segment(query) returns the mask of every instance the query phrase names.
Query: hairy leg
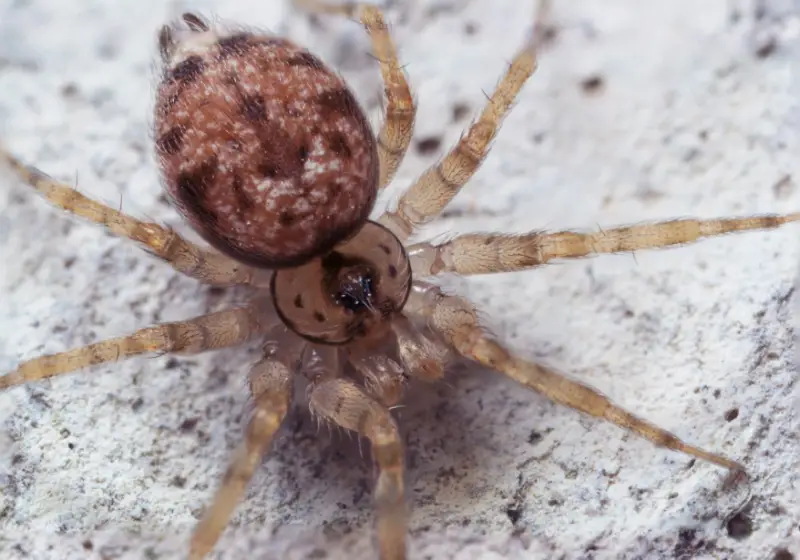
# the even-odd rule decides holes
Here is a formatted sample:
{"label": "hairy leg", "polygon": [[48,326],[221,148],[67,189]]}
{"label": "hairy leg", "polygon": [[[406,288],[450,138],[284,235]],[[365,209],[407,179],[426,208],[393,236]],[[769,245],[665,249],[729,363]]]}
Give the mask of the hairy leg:
{"label": "hairy leg", "polygon": [[444,376],[444,369],[449,357],[448,349],[444,343],[425,333],[405,316],[399,315],[393,319],[391,327],[397,344],[397,361],[381,351],[376,353],[374,349],[351,346],[348,350],[348,361],[363,379],[363,385],[367,393],[387,408],[391,408],[401,403],[408,385],[409,376],[429,382],[439,381]]}
{"label": "hairy leg", "polygon": [[656,445],[672,449],[735,471],[744,472],[743,465],[725,457],[685,443],[673,434],[632,414],[616,405],[597,391],[547,367],[518,358],[486,335],[479,323],[475,309],[470,302],[461,297],[445,295],[435,286],[418,284],[407,305],[408,310],[424,316],[432,328],[441,333],[452,345],[458,353],[495,371],[505,374],[521,384],[542,394],[552,401],[605,420],[647,439]]}
{"label": "hairy leg", "polygon": [[392,329],[397,341],[399,356],[405,370],[410,376],[430,382],[439,381],[444,375],[444,368],[450,356],[449,350],[444,343],[430,336],[415,325],[406,316],[397,316],[392,323]]}
{"label": "hairy leg", "polygon": [[773,215],[705,220],[687,219],[629,226],[589,233],[570,232],[536,233],[518,235],[496,234],[468,234],[459,236],[439,245],[421,243],[410,246],[408,250],[414,275],[424,276],[450,272],[465,275],[516,271],[544,265],[555,259],[575,259],[599,254],[629,252],[639,250],[665,248],[696,242],[704,238],[745,231],[774,229],[788,223],[800,221],[800,213],[784,215]]}
{"label": "hairy leg", "polygon": [[387,25],[380,9],[371,4],[350,2],[339,4],[333,4],[320,0],[294,0],[295,6],[309,12],[343,15],[361,21],[372,41],[373,54],[379,63],[384,85],[386,101],[384,122],[378,136],[378,152],[380,163],[380,172],[379,187],[384,188],[389,185],[405,155],[412,137],[415,122],[416,108],[407,79],[400,64],[396,49]]}
{"label": "hairy leg", "polygon": [[313,413],[346,429],[354,431],[370,440],[374,459],[379,471],[375,491],[375,498],[377,513],[377,528],[381,560],[406,560],[407,516],[404,491],[404,452],[397,427],[388,409],[372,398],[353,382],[345,379],[326,379],[314,384],[310,390],[309,403]]}
{"label": "hairy leg", "polygon": [[396,210],[387,212],[379,219],[381,223],[392,230],[403,241],[407,240],[415,228],[428,222],[437,216],[474,174],[488,154],[491,143],[525,83],[537,68],[537,51],[542,38],[542,27],[550,4],[549,0],[539,0],[535,26],[530,38],[516,56],[490,97],[479,117],[441,161],[428,169],[400,198]]}
{"label": "hairy leg", "polygon": [[349,355],[349,362],[363,379],[363,385],[367,393],[383,405],[388,408],[398,405],[404,396],[407,385],[406,373],[401,365],[387,355],[370,352],[356,352]]}
{"label": "hairy leg", "polygon": [[249,387],[254,400],[252,413],[242,444],[237,448],[217,490],[213,501],[196,527],[191,540],[189,560],[201,560],[212,550],[226,527],[235,508],[240,501],[249,482],[262,457],[268,450],[275,434],[282,424],[292,401],[293,377],[299,365],[299,359],[302,347],[297,345],[289,347],[275,344],[265,348],[265,355],[249,372]]}
{"label": "hairy leg", "polygon": [[69,186],[54,180],[36,168],[24,164],[0,146],[0,162],[5,162],[19,175],[22,180],[37,191],[54,206],[107,228],[113,235],[133,240],[183,274],[214,285],[253,284],[267,285],[269,274],[265,271],[253,269],[214,251],[201,248],[186,240],[170,229],[154,223],[142,221],[91,199]]}
{"label": "hairy leg", "polygon": [[133,356],[151,353],[194,353],[239,345],[273,327],[273,321],[269,321],[267,300],[259,299],[244,307],[212,313],[184,321],[165,323],[141,329],[127,336],[110,339],[67,351],[40,357],[24,362],[15,370],[0,378],[0,390],[15,386],[72,372],[86,367],[114,361]]}

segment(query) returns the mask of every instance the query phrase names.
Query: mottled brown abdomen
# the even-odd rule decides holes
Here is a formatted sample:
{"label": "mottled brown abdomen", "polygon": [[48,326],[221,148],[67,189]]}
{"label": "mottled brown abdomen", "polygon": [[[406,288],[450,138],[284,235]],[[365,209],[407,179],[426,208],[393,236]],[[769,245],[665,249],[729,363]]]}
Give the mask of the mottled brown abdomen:
{"label": "mottled brown abdomen", "polygon": [[343,80],[309,52],[279,38],[243,33],[220,37],[215,30],[201,29],[190,32],[183,43],[170,44],[163,79],[158,87],[155,111],[156,149],[166,189],[191,225],[212,245],[232,257],[255,266],[274,268],[295,266],[327,251],[364,225],[377,196],[378,162],[375,137],[363,112]]}

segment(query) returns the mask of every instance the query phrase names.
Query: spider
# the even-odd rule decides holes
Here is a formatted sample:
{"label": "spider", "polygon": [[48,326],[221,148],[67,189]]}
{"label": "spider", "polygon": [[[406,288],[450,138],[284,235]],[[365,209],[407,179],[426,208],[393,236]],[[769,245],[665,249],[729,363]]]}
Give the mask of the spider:
{"label": "spider", "polygon": [[0,378],[0,390],[132,356],[153,353],[192,353],[235,346],[254,339],[263,340],[263,355],[247,374],[253,407],[244,436],[190,542],[190,559],[202,559],[213,549],[290,408],[295,375],[307,377],[309,406],[318,419],[360,434],[369,441],[377,472],[375,499],[379,555],[384,560],[406,558],[407,511],[404,493],[404,448],[390,409],[402,401],[409,378],[439,381],[450,363],[462,357],[506,376],[556,402],[623,427],[657,444],[744,474],[744,466],[729,458],[701,449],[613,404],[597,391],[546,366],[515,356],[485,330],[472,303],[423,279],[447,273],[470,275],[518,271],[543,266],[555,260],[675,246],[726,233],[775,228],[800,219],[800,213],[711,220],[686,219],[621,227],[594,233],[566,231],[512,235],[479,233],[457,236],[443,243],[409,242],[420,227],[435,218],[475,173],[524,84],[534,72],[549,1],[538,2],[534,29],[490,96],[482,112],[452,149],[408,188],[393,208],[370,221],[378,193],[390,184],[408,148],[414,127],[415,103],[381,10],[370,4],[331,5],[319,0],[294,0],[304,10],[359,19],[369,35],[385,86],[384,119],[376,135],[343,79],[311,53],[285,39],[250,30],[228,28],[191,13],[161,29],[158,40],[163,72],[157,91],[154,126],[155,147],[164,187],[186,220],[212,248],[202,247],[155,223],[146,222],[99,203],[0,150],[0,156],[28,184],[57,207],[101,225],[120,237],[131,239],[180,272],[212,286],[248,285],[257,294],[247,305],[182,321],[152,326],[122,337],[27,361]]}

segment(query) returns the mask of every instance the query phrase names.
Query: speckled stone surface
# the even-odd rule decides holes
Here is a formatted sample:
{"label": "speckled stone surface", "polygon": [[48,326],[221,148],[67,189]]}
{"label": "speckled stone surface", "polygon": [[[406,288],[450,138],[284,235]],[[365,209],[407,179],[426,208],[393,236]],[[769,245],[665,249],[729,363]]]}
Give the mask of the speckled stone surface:
{"label": "speckled stone surface", "polygon": [[[735,236],[668,251],[593,259],[457,283],[485,310],[495,332],[528,357],[543,359],[604,391],[617,402],[694,443],[745,462],[753,477],[750,487],[723,487],[725,473],[559,406],[479,368],[453,372],[439,387],[414,387],[404,408],[396,410],[407,445],[412,558],[674,558],[785,559],[800,557],[800,434],[793,328],[800,302],[794,288],[800,261],[797,225],[777,231]],[[478,175],[426,233],[608,227],[616,224],[692,215],[706,217],[799,210],[797,119],[798,4],[794,0],[730,1],[555,0],[556,35]],[[209,499],[242,432],[246,372],[257,350],[251,347],[188,358],[162,357],[135,359],[0,393],[0,556],[4,559],[180,559],[196,519]],[[86,0],[80,3],[0,0],[0,137],[18,155],[102,201],[172,225],[181,223],[159,190],[150,133],[157,28],[188,7],[286,34],[339,68],[377,121],[381,81],[362,29],[356,23],[325,18],[313,22],[278,1],[239,0],[184,2]],[[24,359],[231,305],[242,295],[208,289],[178,275],[133,246],[55,211],[0,169],[0,372]],[[300,403],[257,474],[218,549],[217,558],[372,558],[371,468],[354,438],[318,429]],[[395,196],[460,135],[524,37],[532,3],[513,0],[396,0],[387,9],[419,104],[418,137],[389,194]]]}

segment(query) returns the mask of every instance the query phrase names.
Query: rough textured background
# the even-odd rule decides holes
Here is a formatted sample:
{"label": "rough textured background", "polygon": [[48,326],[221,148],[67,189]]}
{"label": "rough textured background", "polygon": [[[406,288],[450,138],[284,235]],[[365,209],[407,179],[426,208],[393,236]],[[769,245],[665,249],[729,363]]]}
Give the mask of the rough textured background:
{"label": "rough textured background", "polygon": [[[677,250],[566,263],[540,270],[460,282],[490,315],[496,331],[528,356],[542,357],[610,394],[615,400],[691,441],[744,461],[753,474],[752,497],[742,510],[747,488],[723,489],[724,473],[557,406],[486,371],[451,374],[447,384],[413,392],[407,407],[397,410],[407,441],[414,558],[800,558],[800,494],[797,379],[792,345],[799,228],[731,237]],[[484,167],[430,232],[609,226],[648,219],[799,210],[794,83],[790,65],[800,57],[795,1],[556,0],[557,34]],[[178,558],[242,431],[245,374],[255,352],[243,349],[199,357],[138,359],[0,394],[0,558]],[[291,35],[340,68],[377,117],[378,73],[359,25],[327,18],[314,25],[279,1],[230,0],[213,2],[0,0],[0,136],[17,154],[113,205],[175,225],[178,217],[163,203],[152,162],[149,129],[156,27],[190,6]],[[0,372],[25,359],[230,304],[231,298],[180,277],[132,246],[55,212],[4,171],[0,176]],[[298,409],[260,470],[219,549],[222,558],[369,558],[372,550],[370,468],[353,439],[317,430],[304,411]],[[388,10],[420,105],[417,141],[395,184],[404,186],[458,137],[524,36],[532,4],[515,0],[396,0]]]}

